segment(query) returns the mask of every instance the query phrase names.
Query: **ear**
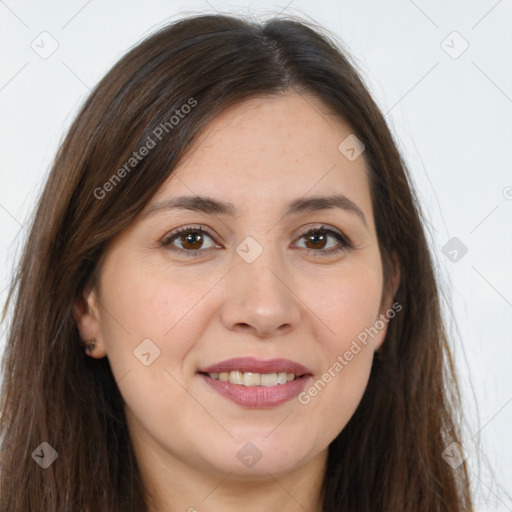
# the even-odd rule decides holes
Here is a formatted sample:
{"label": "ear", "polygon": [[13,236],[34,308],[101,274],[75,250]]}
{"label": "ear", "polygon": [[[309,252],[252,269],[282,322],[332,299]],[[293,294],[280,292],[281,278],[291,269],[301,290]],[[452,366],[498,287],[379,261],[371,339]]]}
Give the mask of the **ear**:
{"label": "ear", "polygon": [[378,334],[374,339],[374,346],[376,351],[380,351],[387,333],[389,321],[402,309],[402,305],[394,302],[395,297],[400,283],[400,277],[401,277],[399,260],[395,252],[391,259],[391,274],[388,278],[383,290],[378,320],[376,321],[376,325],[380,326],[382,321],[385,325],[380,329]]}
{"label": "ear", "polygon": [[95,289],[89,290],[86,289],[79,298],[76,299],[73,305],[72,312],[73,317],[78,329],[80,337],[83,343],[90,344],[94,337],[94,348],[92,352],[86,351],[86,354],[94,358],[101,358],[106,356],[107,354],[101,331],[101,318],[99,312],[97,299]]}

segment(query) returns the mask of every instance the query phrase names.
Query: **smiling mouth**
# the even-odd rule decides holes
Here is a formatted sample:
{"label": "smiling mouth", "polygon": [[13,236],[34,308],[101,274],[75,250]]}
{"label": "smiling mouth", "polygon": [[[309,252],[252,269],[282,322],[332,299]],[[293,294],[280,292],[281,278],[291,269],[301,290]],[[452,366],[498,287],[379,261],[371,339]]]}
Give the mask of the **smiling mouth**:
{"label": "smiling mouth", "polygon": [[311,370],[298,362],[284,358],[264,359],[250,356],[232,358],[198,369],[197,373],[209,387],[217,393],[238,405],[254,409],[266,409],[278,406],[291,400],[299,394],[313,377]]}
{"label": "smiling mouth", "polygon": [[263,374],[245,371],[235,371],[226,372],[198,372],[198,374],[211,389],[238,405],[252,409],[267,409],[279,406],[291,400],[299,394],[313,377],[310,373],[299,376],[293,373],[281,372]]}

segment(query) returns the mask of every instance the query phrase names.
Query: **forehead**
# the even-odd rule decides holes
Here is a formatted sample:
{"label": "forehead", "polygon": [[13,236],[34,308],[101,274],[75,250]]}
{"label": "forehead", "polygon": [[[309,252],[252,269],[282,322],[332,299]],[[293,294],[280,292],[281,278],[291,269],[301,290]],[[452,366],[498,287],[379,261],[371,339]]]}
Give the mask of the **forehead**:
{"label": "forehead", "polygon": [[250,99],[227,109],[210,122],[193,146],[155,196],[155,200],[179,194],[196,194],[228,199],[236,203],[238,196],[241,208],[249,201],[264,208],[274,201],[284,202],[308,195],[322,195],[339,192],[358,202],[361,208],[371,212],[370,197],[364,155],[351,162],[338,148],[341,142],[352,133],[351,127],[342,119],[330,113],[321,101],[311,95],[287,94],[285,95]]}

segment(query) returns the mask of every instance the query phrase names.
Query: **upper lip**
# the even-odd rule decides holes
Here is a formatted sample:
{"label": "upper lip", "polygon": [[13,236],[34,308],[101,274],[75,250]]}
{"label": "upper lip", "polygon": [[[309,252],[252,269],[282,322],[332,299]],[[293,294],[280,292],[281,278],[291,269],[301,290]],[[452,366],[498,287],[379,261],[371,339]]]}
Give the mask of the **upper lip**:
{"label": "upper lip", "polygon": [[301,364],[288,359],[278,358],[268,360],[264,360],[251,357],[236,357],[216,363],[216,364],[197,370],[201,373],[215,373],[236,371],[257,373],[264,374],[284,372],[295,374],[297,377],[311,374],[310,370]]}

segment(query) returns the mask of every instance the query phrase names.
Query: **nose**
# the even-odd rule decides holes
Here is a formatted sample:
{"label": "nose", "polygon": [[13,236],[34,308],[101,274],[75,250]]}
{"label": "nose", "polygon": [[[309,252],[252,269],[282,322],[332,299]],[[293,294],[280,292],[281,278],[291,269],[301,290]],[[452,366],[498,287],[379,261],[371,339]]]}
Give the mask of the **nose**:
{"label": "nose", "polygon": [[269,253],[273,252],[266,248],[254,262],[248,263],[236,255],[234,263],[235,267],[228,275],[225,289],[226,297],[221,312],[222,322],[227,329],[244,333],[249,333],[261,338],[268,338],[287,334],[297,327],[301,319],[301,302],[294,287],[293,279],[282,260]]}

